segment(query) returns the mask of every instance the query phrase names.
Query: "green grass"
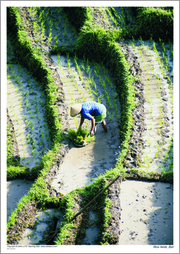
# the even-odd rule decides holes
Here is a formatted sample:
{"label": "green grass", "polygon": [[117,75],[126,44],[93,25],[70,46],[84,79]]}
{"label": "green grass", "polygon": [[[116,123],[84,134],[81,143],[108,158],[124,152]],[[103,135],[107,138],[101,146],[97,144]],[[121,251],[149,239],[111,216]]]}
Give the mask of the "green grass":
{"label": "green grass", "polygon": [[7,142],[6,140],[7,148],[7,160],[11,160],[11,158],[13,155],[12,148],[13,150],[13,140],[12,135],[10,130],[10,126],[8,124],[7,127]]}

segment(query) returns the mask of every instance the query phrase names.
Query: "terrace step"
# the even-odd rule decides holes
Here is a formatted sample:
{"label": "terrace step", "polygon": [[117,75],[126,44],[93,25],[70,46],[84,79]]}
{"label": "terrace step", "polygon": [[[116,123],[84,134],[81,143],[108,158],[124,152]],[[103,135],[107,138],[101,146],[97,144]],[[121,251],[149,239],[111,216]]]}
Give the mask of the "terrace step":
{"label": "terrace step", "polygon": [[[145,131],[143,136],[146,146],[144,150],[144,155],[148,155],[151,159],[150,165],[147,171],[152,171],[161,172],[162,163],[157,163],[159,159],[155,158],[157,153],[159,148],[161,152],[161,157],[163,157],[170,141],[170,138],[172,134],[172,129],[169,124],[168,128],[164,128],[164,119],[171,119],[171,110],[170,105],[172,105],[171,99],[170,95],[168,91],[168,85],[163,77],[157,58],[156,53],[152,50],[148,48],[148,55],[146,50],[142,50],[141,54],[138,46],[131,49],[136,55],[142,71],[141,77],[141,81],[144,85],[144,95],[146,100],[144,104],[145,126]],[[167,109],[168,110],[163,110],[166,101]],[[160,144],[163,138],[164,145]],[[147,161],[145,159],[144,163]]]}
{"label": "terrace step", "polygon": [[[29,167],[30,169],[37,165],[37,163],[41,161],[40,134],[45,132],[46,134],[42,140],[45,150],[47,150],[49,145],[46,140],[49,135],[47,130],[44,130],[47,126],[44,116],[45,110],[42,106],[45,98],[44,93],[39,90],[40,84],[39,85],[28,75],[26,70],[19,65],[18,66],[13,64],[7,73],[8,75],[7,86],[8,98],[7,105],[10,117],[13,122],[20,155],[20,163],[25,166]],[[37,84],[33,86],[33,93],[28,83],[23,81],[27,76],[31,83]],[[36,103],[31,101],[36,100],[36,96],[38,96],[40,102],[37,109],[35,109]],[[31,143],[35,142],[35,152],[38,154],[33,156],[32,151],[32,147]],[[27,136],[28,134],[32,136],[35,141],[33,141],[31,137],[31,141],[28,145],[28,140]],[[14,82],[15,78],[12,78],[12,71],[14,76],[18,77],[20,83]],[[25,100],[28,100],[29,108],[24,104]],[[23,75],[19,75],[22,71]],[[27,97],[25,95],[27,91]],[[22,83],[24,87],[22,88]],[[42,127],[42,125],[46,125]]]}

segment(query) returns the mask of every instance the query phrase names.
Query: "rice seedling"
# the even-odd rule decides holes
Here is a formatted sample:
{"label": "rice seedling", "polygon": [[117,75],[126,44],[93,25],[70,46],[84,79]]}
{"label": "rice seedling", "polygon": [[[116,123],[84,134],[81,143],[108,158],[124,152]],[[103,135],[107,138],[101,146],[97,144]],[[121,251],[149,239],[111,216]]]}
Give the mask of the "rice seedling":
{"label": "rice seedling", "polygon": [[35,36],[37,34],[38,28],[38,27],[36,20],[33,24]]}
{"label": "rice seedling", "polygon": [[115,18],[113,17],[110,11],[109,12],[109,16],[110,14],[111,18],[116,26],[120,25],[118,24],[121,23],[121,16],[119,16],[115,10],[115,8],[113,7],[111,7],[111,11],[112,9],[114,16],[115,14]]}
{"label": "rice seedling", "polygon": [[18,84],[19,84],[20,87],[22,83],[22,80],[19,80]]}
{"label": "rice seedling", "polygon": [[[86,65],[86,73],[88,76],[91,66],[88,59],[87,58]],[[84,59],[84,61],[85,61],[85,60]]]}
{"label": "rice seedling", "polygon": [[125,19],[124,8],[125,7],[121,7],[121,12],[123,24],[126,25]]}
{"label": "rice seedling", "polygon": [[37,154],[37,151],[36,153],[34,149],[32,153],[34,159]]}
{"label": "rice seedling", "polygon": [[71,140],[73,142],[77,144],[82,145],[84,144],[95,140],[95,137],[88,136],[89,132],[89,130],[85,129],[87,130],[82,129],[80,126],[77,131],[72,130],[74,129],[70,129],[68,130],[68,134],[67,138]]}
{"label": "rice seedling", "polygon": [[52,35],[52,28],[50,28],[50,30],[48,38],[48,44],[49,46],[53,38]]}
{"label": "rice seedling", "polygon": [[12,77],[15,78],[16,78],[15,70],[13,71],[12,69]]}
{"label": "rice seedling", "polygon": [[143,51],[145,47],[144,40],[143,42],[142,37],[140,37],[140,41]]}
{"label": "rice seedling", "polygon": [[31,103],[27,103],[26,107],[28,110],[31,105]]}
{"label": "rice seedling", "polygon": [[[110,18],[113,22],[115,26],[118,26],[117,18],[116,20],[107,6],[106,8],[106,12],[107,11],[110,17]],[[115,10],[112,6],[111,9],[114,9],[114,14],[115,12]]]}
{"label": "rice seedling", "polygon": [[12,67],[11,64],[7,64],[7,71],[12,71]]}
{"label": "rice seedling", "polygon": [[67,31],[67,27],[65,25],[64,30],[64,35],[63,33],[64,37],[66,37]]}
{"label": "rice seedling", "polygon": [[110,113],[107,109],[107,114],[109,118],[110,122],[114,117],[114,114],[112,113]]}
{"label": "rice seedling", "polygon": [[84,81],[82,77],[82,74],[79,66],[77,62],[77,58],[75,57],[74,56],[74,60],[78,73],[79,77],[82,82]]}
{"label": "rice seedling", "polygon": [[18,62],[18,72],[20,72],[21,67]]}
{"label": "rice seedling", "polygon": [[40,161],[36,160],[35,164],[39,164],[39,162]]}
{"label": "rice seedling", "polygon": [[94,72],[98,79],[98,76],[99,78],[97,71],[95,69]]}
{"label": "rice seedling", "polygon": [[41,44],[43,44],[43,40],[45,32],[45,29],[46,31],[43,21],[41,24]]}
{"label": "rice seedling", "polygon": [[15,91],[16,89],[16,94],[18,91],[18,87],[16,87]]}
{"label": "rice seedling", "polygon": [[97,88],[96,83],[93,79],[93,77],[91,83],[93,88],[95,89],[95,90],[97,94]]}
{"label": "rice seedling", "polygon": [[31,139],[29,137],[27,140],[28,145],[29,144],[31,143]]}
{"label": "rice seedling", "polygon": [[37,104],[36,104],[35,108],[35,112],[37,112],[39,107],[39,103]]}
{"label": "rice seedling", "polygon": [[42,10],[39,15],[38,17],[38,21],[41,22],[43,18],[44,10]]}
{"label": "rice seedling", "polygon": [[105,81],[104,80],[101,82],[103,87],[104,87],[105,94],[108,101],[108,104],[111,110],[112,107],[112,104],[110,100],[109,93],[107,92],[106,85]]}
{"label": "rice seedling", "polygon": [[36,148],[35,144],[35,140],[33,138],[32,142],[32,146],[34,150]]}
{"label": "rice seedling", "polygon": [[84,60],[83,60],[80,65],[83,71],[87,70],[86,69],[84,62]]}
{"label": "rice seedling", "polygon": [[58,46],[58,38],[57,40],[58,35],[58,33],[54,38],[55,41]]}
{"label": "rice seedling", "polygon": [[60,54],[56,55],[58,56],[58,67],[59,65],[62,66],[61,63],[60,58]]}
{"label": "rice seedling", "polygon": [[71,66],[71,61],[69,57],[69,53],[67,53],[67,62],[69,71],[72,75]]}

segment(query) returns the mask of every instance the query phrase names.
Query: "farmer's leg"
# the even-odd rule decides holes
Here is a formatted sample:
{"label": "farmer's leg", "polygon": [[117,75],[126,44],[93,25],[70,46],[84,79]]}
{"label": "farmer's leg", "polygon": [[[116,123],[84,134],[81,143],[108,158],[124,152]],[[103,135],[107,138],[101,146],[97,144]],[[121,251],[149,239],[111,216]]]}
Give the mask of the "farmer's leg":
{"label": "farmer's leg", "polygon": [[95,132],[96,132],[97,127],[96,129],[96,127],[98,123],[95,123],[94,133]]}
{"label": "farmer's leg", "polygon": [[107,128],[105,120],[103,119],[101,123],[103,128],[105,132],[107,132]]}

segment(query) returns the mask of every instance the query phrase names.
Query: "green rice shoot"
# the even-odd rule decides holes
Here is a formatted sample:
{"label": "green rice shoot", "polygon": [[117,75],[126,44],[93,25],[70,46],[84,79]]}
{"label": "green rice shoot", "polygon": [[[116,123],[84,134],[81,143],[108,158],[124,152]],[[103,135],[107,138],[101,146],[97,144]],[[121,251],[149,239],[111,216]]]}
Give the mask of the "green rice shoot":
{"label": "green rice shoot", "polygon": [[73,130],[74,129],[70,129],[66,132],[68,132],[67,138],[68,138],[74,143],[81,145],[83,145],[83,144],[91,142],[95,140],[95,136],[91,136],[87,134],[89,134],[89,130],[85,129],[82,129],[80,126],[77,131]]}

